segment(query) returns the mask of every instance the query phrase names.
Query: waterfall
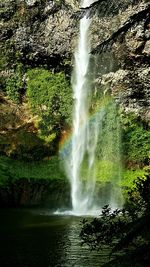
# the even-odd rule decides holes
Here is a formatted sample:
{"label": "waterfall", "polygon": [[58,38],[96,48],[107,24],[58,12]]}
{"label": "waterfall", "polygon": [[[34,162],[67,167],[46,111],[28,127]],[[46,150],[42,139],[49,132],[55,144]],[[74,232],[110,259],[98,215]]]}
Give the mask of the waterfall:
{"label": "waterfall", "polygon": [[[93,202],[93,196],[95,184],[94,165],[95,150],[97,142],[98,134],[98,127],[96,122],[93,123],[92,128],[88,120],[90,90],[88,81],[87,80],[89,67],[90,53],[90,49],[89,28],[91,23],[91,19],[84,17],[80,21],[80,28],[78,44],[77,50],[75,53],[75,65],[74,76],[73,89],[75,104],[74,108],[73,121],[73,131],[71,155],[70,168],[71,188],[72,208],[74,213],[78,213],[85,214],[92,208]],[[88,170],[86,178],[81,177],[81,166],[85,158],[86,157],[88,162],[87,166]],[[83,7],[89,6],[94,0],[84,0],[82,6]]]}
{"label": "waterfall", "polygon": [[[108,204],[113,208],[121,207],[122,203],[122,196],[119,184],[121,177],[120,127],[115,103],[111,97],[107,95],[105,97],[105,90],[99,90],[100,95],[95,97],[98,103],[93,105],[95,106],[92,117],[90,111],[93,95],[93,89],[90,80],[90,43],[89,30],[91,23],[91,19],[84,17],[80,21],[79,39],[75,55],[75,59],[74,70],[72,78],[72,83],[74,103],[73,118],[73,129],[71,143],[69,142],[64,152],[64,156],[67,174],[70,180],[71,192],[72,210],[64,212],[67,214],[82,215],[95,215],[100,213],[100,209],[105,205]],[[88,6],[95,1],[91,0],[84,0],[82,7]],[[100,193],[96,183],[97,179],[101,185]],[[99,110],[95,110],[97,106]]]}

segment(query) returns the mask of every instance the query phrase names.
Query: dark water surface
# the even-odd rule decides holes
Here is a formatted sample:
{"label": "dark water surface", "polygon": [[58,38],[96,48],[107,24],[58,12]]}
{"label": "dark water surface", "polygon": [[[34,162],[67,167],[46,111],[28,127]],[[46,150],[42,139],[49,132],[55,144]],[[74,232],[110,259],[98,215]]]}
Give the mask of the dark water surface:
{"label": "dark water surface", "polygon": [[0,210],[0,267],[10,266],[11,267],[24,267],[33,266],[40,267],[63,267],[92,267],[101,266],[107,256],[103,255],[100,255],[96,252],[92,252],[87,248],[82,248],[80,245],[80,240],[79,235],[81,228],[81,222],[82,218],[70,216],[65,216],[53,215],[45,211],[23,210]]}

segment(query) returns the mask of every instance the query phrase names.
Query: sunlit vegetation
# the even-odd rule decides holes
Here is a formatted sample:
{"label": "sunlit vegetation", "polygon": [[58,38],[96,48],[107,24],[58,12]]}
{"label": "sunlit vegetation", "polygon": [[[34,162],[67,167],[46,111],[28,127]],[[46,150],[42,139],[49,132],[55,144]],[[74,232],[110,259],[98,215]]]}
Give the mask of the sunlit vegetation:
{"label": "sunlit vegetation", "polygon": [[69,125],[71,121],[72,107],[72,95],[71,88],[63,73],[53,73],[47,70],[41,69],[32,69],[27,72],[27,91],[26,95],[32,110],[33,114],[39,116],[38,125],[40,136],[44,138],[48,142],[50,142],[57,137],[58,137],[61,131],[65,126]]}
{"label": "sunlit vegetation", "polygon": [[[96,180],[102,184],[109,182],[113,182],[117,181],[118,174],[121,178],[119,181],[119,185],[124,189],[122,190],[126,192],[133,187],[134,181],[136,181],[137,177],[144,177],[147,172],[149,163],[150,155],[150,136],[149,127],[147,123],[141,120],[141,118],[133,113],[126,113],[116,105],[112,98],[108,95],[104,96],[99,96],[97,93],[92,100],[92,107],[91,112],[93,114],[90,120],[91,121],[96,119],[96,114],[100,113],[99,118],[100,118],[98,142],[96,150],[95,168],[96,170]],[[87,175],[86,159],[83,164],[81,172],[81,176],[82,176],[84,180]]]}

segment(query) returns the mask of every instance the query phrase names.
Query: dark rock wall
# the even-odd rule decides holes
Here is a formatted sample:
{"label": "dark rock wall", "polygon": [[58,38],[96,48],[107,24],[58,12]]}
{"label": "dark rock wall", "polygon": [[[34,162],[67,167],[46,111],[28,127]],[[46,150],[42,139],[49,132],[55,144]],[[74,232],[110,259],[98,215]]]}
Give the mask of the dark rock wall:
{"label": "dark rock wall", "polygon": [[28,180],[23,178],[15,181],[10,180],[4,186],[0,185],[0,207],[47,207],[52,209],[55,208],[62,208],[69,207],[70,203],[70,187],[68,182],[63,180],[54,180],[54,181],[43,179],[36,179],[38,180],[32,179]]}
{"label": "dark rock wall", "polygon": [[1,5],[1,18],[2,16],[1,25],[1,39],[4,46],[8,45],[10,50],[17,54],[23,62],[34,66],[39,65],[49,65],[49,67],[55,67],[61,63],[63,63],[64,59],[69,57],[72,52],[72,43],[73,37],[75,33],[75,21],[71,17],[73,11],[73,7],[66,2],[58,1],[49,1],[45,0],[41,1],[27,1],[17,0],[19,1],[11,0],[9,1],[5,0]]}
{"label": "dark rock wall", "polygon": [[[47,67],[56,70],[65,69],[68,63],[71,70],[71,61],[77,38],[78,30],[78,21],[72,17],[73,13],[78,9],[79,1],[68,0],[64,1],[40,0],[6,0],[1,3],[1,37],[3,50],[8,51],[9,57],[9,64],[7,64],[7,71],[12,68],[16,59],[31,67],[40,66]],[[113,47],[113,51],[116,55],[120,69],[118,73],[110,73],[111,79],[110,86],[112,93],[116,98],[119,104],[123,106],[126,111],[132,111],[148,120],[149,118],[149,89],[150,85],[149,76],[150,48],[150,25],[148,20],[144,19],[139,23],[135,24],[127,33],[123,41],[115,43]],[[145,8],[148,2],[143,0],[133,7],[129,6],[127,10],[119,14],[113,18],[106,18],[102,19],[94,18],[92,26],[92,47],[94,47],[100,42],[107,38],[132,15]],[[100,68],[105,69],[108,64],[104,62]],[[103,79],[106,80],[104,76]]]}
{"label": "dark rock wall", "polygon": [[[107,88],[115,98],[117,103],[127,112],[132,112],[136,114],[148,123],[150,120],[150,26],[149,17],[146,17],[138,23],[131,27],[131,28],[120,41],[118,41],[113,45],[112,50],[115,54],[118,61],[119,68],[117,71],[108,73],[102,76],[102,80],[101,85]],[[115,18],[116,21],[114,29],[116,30],[119,25],[123,25],[126,20],[132,15],[144,9],[147,5],[146,1],[138,1],[140,3],[131,8],[131,5],[125,12],[118,14],[118,20]],[[117,22],[120,21],[120,23]]]}

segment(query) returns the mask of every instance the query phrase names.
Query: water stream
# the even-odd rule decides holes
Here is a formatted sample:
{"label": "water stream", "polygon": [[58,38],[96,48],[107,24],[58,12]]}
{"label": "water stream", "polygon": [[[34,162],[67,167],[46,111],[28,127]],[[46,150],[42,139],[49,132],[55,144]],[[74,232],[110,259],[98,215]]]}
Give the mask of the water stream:
{"label": "water stream", "polygon": [[[70,168],[69,174],[71,178],[71,188],[72,208],[74,213],[82,214],[86,214],[93,209],[93,197],[95,185],[95,178],[93,166],[94,166],[95,149],[96,147],[98,135],[98,129],[96,121],[92,126],[92,130],[89,124],[88,116],[90,100],[89,102],[90,88],[88,81],[88,77],[90,54],[90,47],[89,28],[92,20],[85,17],[80,20],[80,27],[78,45],[77,49],[75,53],[75,64],[73,84],[73,89],[75,104],[74,108],[73,123],[73,132],[71,153]],[[86,156],[87,160],[88,175],[83,183],[83,181],[80,172],[82,162],[84,161]],[[83,7],[89,6],[94,0],[84,0],[82,6]]]}
{"label": "water stream", "polygon": [[[75,60],[74,69],[72,77],[72,83],[74,103],[73,118],[73,130],[70,148],[66,158],[65,158],[67,174],[70,180],[71,188],[71,192],[72,210],[66,213],[77,215],[100,215],[100,209],[103,205],[108,204],[113,208],[121,207],[122,199],[121,193],[118,184],[121,178],[121,168],[120,145],[120,133],[119,122],[117,118],[117,113],[116,106],[111,97],[108,102],[104,94],[106,90],[101,94],[100,99],[101,103],[98,105],[99,109],[95,112],[94,116],[91,116],[91,107],[93,92],[90,64],[90,26],[93,19],[87,18],[85,15],[80,21],[78,45],[75,54]],[[101,194],[99,201],[97,199],[97,192],[96,184],[98,173],[98,171],[101,176],[99,180],[102,183],[104,179],[107,184]],[[86,7],[93,3],[93,0],[84,0],[81,7]],[[98,155],[97,150],[98,145],[101,151],[100,155]],[[109,190],[109,193],[104,192]]]}

